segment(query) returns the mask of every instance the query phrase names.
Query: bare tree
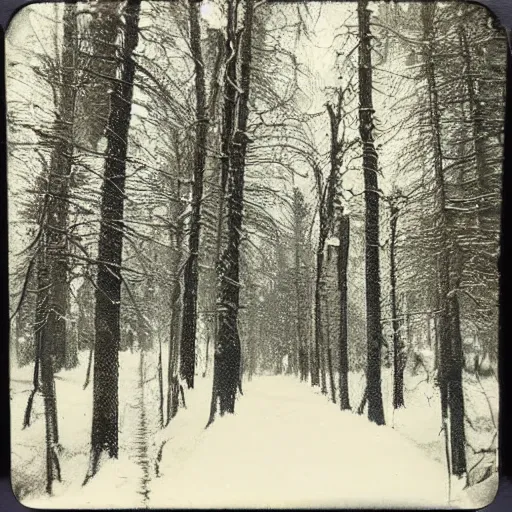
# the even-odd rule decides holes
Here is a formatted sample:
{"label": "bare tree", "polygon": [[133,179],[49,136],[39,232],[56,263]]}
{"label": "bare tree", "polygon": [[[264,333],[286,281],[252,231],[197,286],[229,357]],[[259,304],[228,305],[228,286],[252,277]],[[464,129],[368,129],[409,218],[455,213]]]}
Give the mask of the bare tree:
{"label": "bare tree", "polygon": [[188,257],[185,265],[184,274],[183,309],[180,350],[180,362],[181,373],[189,388],[194,388],[195,360],[195,346],[197,314],[198,266],[198,257],[201,222],[201,205],[203,198],[203,178],[205,167],[208,126],[205,83],[205,73],[201,47],[201,32],[198,14],[199,5],[191,0],[189,4],[190,34],[190,44],[194,61],[195,73],[196,117],[196,132],[192,194],[192,210],[189,229]]}
{"label": "bare tree", "polygon": [[363,151],[363,165],[366,211],[366,224],[365,228],[366,244],[366,304],[367,326],[367,374],[368,416],[370,420],[380,425],[385,423],[382,399],[381,382],[381,349],[383,341],[381,322],[381,302],[379,223],[378,155],[374,144],[374,121],[372,69],[372,53],[370,19],[371,13],[369,9],[368,0],[358,0],[359,38],[359,127]]}
{"label": "bare tree", "polygon": [[339,341],[339,383],[340,405],[341,410],[345,410],[350,409],[349,390],[348,378],[349,372],[348,349],[348,300],[347,271],[349,256],[350,232],[350,217],[346,214],[341,213],[338,220],[339,226],[339,236],[340,244],[338,252],[337,270],[338,274],[338,286],[340,294],[340,318]]}
{"label": "bare tree", "polygon": [[[228,157],[229,171],[229,190],[227,212],[227,244],[220,262],[219,317],[219,330],[216,342],[214,362],[214,378],[212,394],[212,404],[209,423],[213,422],[218,399],[221,414],[234,412],[236,392],[239,385],[241,352],[238,325],[240,275],[239,271],[244,199],[244,184],[245,162],[248,142],[247,129],[249,110],[250,81],[252,48],[252,36],[254,9],[254,0],[246,0],[240,46],[240,77],[238,82],[236,74],[237,60],[237,6],[230,0],[228,4],[228,23],[226,49],[225,99],[223,135],[223,156]],[[231,114],[236,104],[238,108],[237,116]],[[224,153],[226,146],[229,152]]]}
{"label": "bare tree", "polygon": [[102,195],[100,232],[98,248],[98,269],[96,294],[95,329],[96,333],[94,363],[93,416],[91,438],[91,458],[90,465],[84,484],[97,473],[101,455],[105,454],[111,458],[118,458],[118,392],[121,290],[122,279],[121,270],[123,242],[123,228],[124,196],[127,155],[135,72],[134,53],[139,40],[138,29],[141,0],[128,0],[123,13],[124,20],[123,39],[120,79],[112,84],[110,107],[106,138],[107,144]]}
{"label": "bare tree", "polygon": [[466,472],[464,410],[464,398],[462,384],[462,369],[463,361],[459,306],[457,290],[460,278],[459,261],[455,261],[454,254],[459,251],[450,241],[448,234],[447,219],[447,206],[444,161],[441,139],[442,135],[439,96],[436,79],[436,70],[433,56],[435,40],[435,20],[436,6],[424,4],[421,13],[425,40],[424,53],[430,112],[430,120],[432,143],[434,158],[434,170],[436,189],[436,225],[438,232],[440,248],[438,259],[438,277],[440,317],[440,342],[439,383],[441,395],[441,408],[445,435],[450,438],[451,458],[451,469],[454,475],[461,476]]}

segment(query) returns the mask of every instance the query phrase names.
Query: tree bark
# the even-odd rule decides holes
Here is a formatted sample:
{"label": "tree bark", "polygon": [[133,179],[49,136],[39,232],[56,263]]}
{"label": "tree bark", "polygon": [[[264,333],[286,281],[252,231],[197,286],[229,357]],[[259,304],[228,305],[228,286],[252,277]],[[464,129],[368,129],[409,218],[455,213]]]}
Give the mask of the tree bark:
{"label": "tree bark", "polygon": [[[54,124],[55,142],[50,161],[50,175],[48,179],[48,192],[46,197],[44,225],[43,229],[48,233],[45,239],[48,247],[44,249],[49,267],[49,292],[38,284],[38,302],[47,301],[48,310],[46,316],[47,339],[51,346],[51,352],[53,357],[54,371],[58,371],[66,366],[67,354],[67,335],[66,316],[68,311],[69,293],[68,279],[69,257],[69,249],[67,227],[68,222],[70,181],[73,165],[74,137],[74,124],[76,101],[75,75],[76,71],[76,46],[77,24],[75,6],[65,6],[63,22],[64,31],[62,46],[60,81],[56,86],[58,93],[57,115]],[[47,295],[46,299],[40,295]]]}
{"label": "tree bark", "polygon": [[370,420],[380,425],[385,423],[382,399],[381,382],[381,350],[383,341],[381,323],[381,294],[380,271],[379,218],[378,155],[375,147],[373,134],[374,126],[373,116],[374,112],[373,103],[372,56],[370,20],[370,12],[368,6],[368,0],[359,0],[358,5],[359,35],[359,127],[361,139],[363,146],[363,167],[365,190],[366,216],[365,223],[366,281],[367,350],[367,374],[368,416]]}
{"label": "tree bark", "polygon": [[135,70],[133,55],[138,43],[138,28],[141,0],[128,0],[124,10],[125,22],[124,26],[120,80],[113,83],[106,137],[107,143],[104,178],[101,204],[100,231],[98,247],[98,269],[96,294],[95,325],[96,334],[94,355],[93,414],[91,441],[91,462],[86,481],[96,474],[100,457],[103,453],[111,458],[118,458],[118,388],[120,336],[121,274],[123,239],[124,196],[129,132],[130,126]]}
{"label": "tree bark", "polygon": [[347,215],[341,215],[339,223],[339,236],[340,244],[338,252],[337,270],[338,272],[338,285],[340,296],[340,315],[339,319],[340,323],[339,334],[339,382],[340,404],[341,410],[349,410],[350,408],[348,376],[349,372],[348,347],[348,289],[347,274],[350,238],[350,217]]}
{"label": "tree bark", "polygon": [[474,152],[474,161],[480,198],[477,203],[477,217],[480,234],[485,239],[486,233],[494,231],[500,214],[498,195],[493,193],[493,188],[489,181],[490,174],[487,159],[487,150],[485,142],[484,115],[480,106],[482,101],[478,96],[478,84],[472,58],[472,53],[465,26],[461,24],[459,30],[462,54],[466,68],[465,79],[468,95],[468,99],[471,123],[472,137]]}
{"label": "tree bark", "polygon": [[122,3],[113,1],[99,1],[91,9],[91,18],[84,31],[84,43],[82,47],[85,52],[83,66],[88,85],[83,89],[78,103],[77,114],[83,122],[79,124],[77,137],[86,148],[97,151],[99,143],[106,134],[108,119],[107,114],[110,110],[110,97],[109,90],[118,70],[117,40],[120,27],[120,10]]}
{"label": "tree bark", "polygon": [[304,278],[302,267],[303,263],[302,259],[304,227],[304,218],[305,214],[304,207],[304,199],[299,189],[295,188],[293,200],[294,228],[294,262],[295,266],[294,273],[294,278],[296,301],[296,347],[297,365],[301,381],[307,380],[306,360],[307,356],[306,347],[306,330],[307,308],[308,300],[306,296]]}
{"label": "tree bark", "polygon": [[394,370],[393,379],[393,406],[395,410],[404,406],[404,349],[400,331],[400,322],[398,318],[397,293],[397,276],[396,253],[396,239],[399,210],[396,205],[391,204],[390,255],[391,310],[392,316],[393,346],[393,366]]}
{"label": "tree bark", "polygon": [[163,371],[162,344],[160,337],[158,341],[159,345],[158,360],[157,371],[159,391],[159,424],[160,428],[164,428],[164,394]]}
{"label": "tree bark", "polygon": [[331,341],[330,330],[330,316],[329,299],[327,290],[326,289],[325,298],[326,315],[327,319],[326,323],[327,335],[327,341],[326,346],[327,350],[327,363],[329,375],[329,382],[331,393],[331,401],[336,404],[336,391],[335,387],[333,366],[332,357]]}
{"label": "tree bark", "polygon": [[317,249],[316,262],[315,294],[314,317],[315,334],[314,347],[314,357],[311,363],[311,382],[312,386],[320,386],[321,355],[321,347],[323,343],[322,323],[321,304],[321,291],[320,293],[324,255],[324,244],[325,240],[319,240],[319,244]]}
{"label": "tree bark", "polygon": [[461,476],[465,474],[467,469],[465,447],[466,443],[465,428],[465,411],[463,387],[463,369],[464,365],[463,346],[460,325],[460,311],[459,296],[457,292],[460,285],[460,255],[457,254],[451,278],[452,287],[451,294],[448,301],[448,312],[450,325],[451,353],[450,373],[448,377],[449,381],[448,395],[450,410],[450,430],[452,470],[454,475]]}
{"label": "tree bark", "polygon": [[[228,20],[226,50],[226,65],[224,121],[222,139],[223,153],[225,158],[224,148],[228,147],[229,188],[227,222],[227,245],[222,255],[219,267],[220,286],[218,303],[220,307],[218,338],[216,342],[214,361],[214,377],[212,393],[212,402],[209,423],[213,421],[218,400],[221,415],[234,412],[236,395],[240,377],[241,351],[238,327],[238,320],[240,285],[240,245],[242,232],[245,164],[248,140],[247,133],[247,125],[249,110],[250,72],[252,53],[252,40],[254,0],[246,0],[243,26],[240,43],[240,79],[237,83],[236,71],[237,61],[235,48],[237,48],[236,21],[236,5],[230,0],[228,4]],[[235,117],[235,105],[239,111]]]}
{"label": "tree bark", "polygon": [[53,483],[56,479],[60,479],[60,469],[55,449],[59,441],[56,398],[55,389],[52,347],[49,337],[51,333],[48,328],[47,318],[50,305],[49,301],[51,293],[50,269],[52,265],[47,261],[47,256],[44,252],[40,254],[38,269],[38,283],[46,288],[47,293],[39,296],[36,308],[36,359],[36,365],[39,364],[42,396],[44,405],[45,427],[46,471],[46,492],[51,496],[53,489]]}
{"label": "tree bark", "polygon": [[[221,392],[221,377],[219,365],[225,365],[227,354],[219,355],[221,344],[220,333],[223,320],[223,315],[221,303],[224,283],[222,279],[224,256],[221,251],[223,226],[225,218],[225,203],[231,168],[230,156],[231,142],[236,122],[237,80],[237,69],[238,39],[236,35],[236,21],[237,11],[233,0],[229,0],[227,6],[227,24],[224,55],[225,62],[224,81],[224,96],[221,138],[221,158],[220,195],[217,230],[216,262],[219,279],[216,307],[216,331],[214,347],[214,364],[211,407],[207,426],[214,421]],[[236,386],[233,391],[236,393]]]}
{"label": "tree bark", "polygon": [[37,261],[37,293],[34,329],[36,350],[34,380],[34,392],[30,395],[24,422],[25,427],[29,425],[33,399],[39,387],[39,375],[44,404],[46,452],[46,492],[52,495],[53,483],[56,479],[60,480],[60,467],[56,450],[59,439],[54,373],[66,365],[66,316],[68,308],[68,235],[67,231],[68,209],[68,201],[71,173],[73,165],[73,130],[76,98],[75,79],[75,47],[77,31],[76,18],[76,5],[65,5],[63,20],[64,33],[62,46],[60,82],[56,86],[58,93],[58,102],[55,106],[57,112],[53,130],[55,140],[50,159],[50,172],[43,208],[41,245],[38,250]]}
{"label": "tree bark", "polygon": [[201,47],[201,32],[198,13],[199,4],[193,0],[189,0],[190,42],[195,68],[196,122],[196,135],[194,155],[194,165],[189,239],[188,246],[189,252],[184,271],[183,311],[180,350],[180,369],[182,377],[190,388],[194,388],[195,360],[195,351],[197,320],[198,261],[201,223],[201,207],[203,196],[203,179],[205,168],[208,125],[206,102],[205,77],[204,66]]}
{"label": "tree bark", "polygon": [[171,290],[170,304],[171,316],[169,339],[167,406],[167,414],[166,425],[177,415],[179,407],[180,384],[179,380],[180,326],[181,310],[182,306],[181,299],[181,283],[180,268],[182,260],[183,234],[184,229],[182,216],[184,209],[181,198],[182,160],[179,137],[175,133],[175,147],[177,176],[176,183],[176,193],[170,205],[171,218],[176,224],[176,229],[170,232],[172,251],[170,266],[174,275]]}
{"label": "tree bark", "polygon": [[453,269],[451,257],[451,245],[448,232],[446,214],[446,195],[443,156],[441,140],[441,126],[440,105],[436,78],[434,56],[435,32],[435,4],[423,4],[421,9],[424,37],[427,43],[424,47],[424,57],[429,99],[430,121],[433,141],[434,169],[436,189],[436,225],[439,235],[438,280],[440,313],[439,320],[439,383],[441,398],[441,409],[445,434],[448,435],[448,424],[450,424],[451,471],[454,475],[462,476],[466,471],[464,416],[464,401],[462,383],[462,343],[460,339],[460,323],[457,293],[457,269]]}

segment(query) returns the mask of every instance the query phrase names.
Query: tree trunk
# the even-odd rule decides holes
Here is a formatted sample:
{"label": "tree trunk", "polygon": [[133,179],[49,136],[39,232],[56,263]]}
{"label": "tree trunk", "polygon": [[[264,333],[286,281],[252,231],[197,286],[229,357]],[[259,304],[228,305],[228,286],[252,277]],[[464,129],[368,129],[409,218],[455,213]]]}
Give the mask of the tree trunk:
{"label": "tree trunk", "polygon": [[392,204],[391,211],[390,250],[390,263],[391,305],[393,340],[393,366],[394,370],[393,379],[393,406],[395,410],[404,406],[404,349],[400,331],[400,322],[398,318],[397,293],[397,276],[396,253],[396,244],[397,226],[399,210],[397,206]]}
{"label": "tree trunk", "polygon": [[[222,255],[219,267],[220,285],[218,303],[220,307],[218,338],[216,342],[214,361],[214,376],[209,424],[213,421],[218,399],[221,415],[234,412],[237,388],[239,384],[241,351],[238,327],[238,320],[240,285],[240,248],[243,214],[245,162],[248,142],[247,125],[249,111],[250,71],[252,52],[252,37],[254,6],[254,0],[246,0],[243,26],[240,45],[240,81],[237,83],[236,70],[237,66],[236,51],[236,9],[234,3],[230,0],[228,4],[228,19],[226,51],[225,107],[222,140],[223,149],[228,146],[229,188],[227,222],[227,245]],[[238,114],[235,118],[234,107],[238,103]]]}
{"label": "tree trunk", "polygon": [[[46,197],[44,228],[48,234],[45,238],[47,243],[49,270],[49,283],[50,289],[46,299],[38,297],[39,301],[48,300],[48,307],[46,323],[47,334],[54,363],[54,371],[58,371],[66,366],[66,350],[67,334],[66,317],[68,310],[69,295],[68,274],[69,247],[67,229],[69,205],[68,201],[71,175],[73,164],[74,136],[73,132],[76,102],[75,74],[76,70],[76,40],[77,30],[76,7],[70,5],[65,7],[63,22],[64,30],[62,48],[60,80],[56,87],[59,93],[56,118],[54,122],[55,143],[50,160],[50,175],[48,179],[48,193]],[[47,293],[38,285],[39,295]]]}
{"label": "tree trunk", "polygon": [[[45,425],[46,469],[46,492],[51,495],[53,488],[53,483],[56,479],[60,479],[60,469],[55,449],[59,441],[53,362],[52,346],[49,337],[51,333],[48,328],[47,318],[50,305],[49,299],[51,294],[50,270],[51,266],[46,254],[42,252],[39,257],[38,272],[38,283],[43,286],[46,292],[45,294],[39,294],[36,309],[36,368],[39,364],[41,388],[44,403]],[[27,406],[28,421],[31,412]],[[46,242],[45,235],[43,235],[43,243]]]}
{"label": "tree trunk", "polygon": [[324,244],[324,240],[319,240],[319,245],[317,249],[316,267],[315,290],[314,319],[314,332],[315,336],[314,341],[314,356],[311,362],[311,382],[312,386],[320,386],[321,353],[321,347],[323,343],[322,321],[321,306],[321,291],[320,293],[322,274],[323,268],[324,252],[323,248]]}
{"label": "tree trunk", "polygon": [[425,66],[429,98],[430,120],[433,142],[435,182],[436,186],[436,225],[439,236],[438,279],[440,312],[439,325],[440,346],[439,351],[439,382],[441,398],[441,409],[445,433],[448,437],[448,423],[450,427],[451,469],[454,475],[462,476],[466,471],[464,416],[464,404],[462,388],[462,342],[460,338],[460,320],[457,294],[458,278],[458,265],[454,270],[451,252],[452,245],[448,233],[446,214],[446,200],[444,168],[441,138],[441,119],[434,59],[435,32],[434,21],[436,5],[425,3],[422,7],[422,19],[425,39],[427,43],[424,48]]}
{"label": "tree trunk", "polygon": [[296,302],[296,355],[297,359],[296,364],[296,369],[299,373],[302,382],[307,378],[305,371],[305,363],[304,358],[306,331],[305,327],[306,315],[305,305],[307,302],[304,291],[301,257],[302,240],[303,228],[301,211],[299,211],[301,205],[299,189],[294,189],[294,278]]}
{"label": "tree trunk", "polygon": [[476,174],[480,198],[477,203],[477,217],[480,236],[485,239],[486,233],[493,232],[496,228],[496,224],[500,214],[499,205],[499,195],[493,194],[493,190],[490,180],[489,166],[487,160],[487,150],[485,142],[485,129],[483,124],[484,116],[481,107],[481,100],[478,96],[478,82],[476,77],[472,59],[472,50],[469,43],[466,28],[462,23],[459,27],[459,33],[461,42],[462,56],[466,67],[465,74],[470,115]]}
{"label": "tree trunk", "polygon": [[326,316],[327,318],[326,322],[327,336],[327,344],[326,342],[327,350],[327,363],[329,375],[329,382],[331,393],[331,399],[333,403],[336,403],[336,391],[335,387],[333,367],[332,358],[331,341],[330,330],[330,315],[329,300],[328,293],[326,293],[325,298]]}
{"label": "tree trunk", "polygon": [[111,103],[106,136],[107,140],[104,179],[102,193],[100,231],[98,247],[98,267],[95,318],[95,331],[93,411],[91,442],[91,462],[86,481],[97,473],[100,456],[104,454],[111,458],[118,458],[118,384],[119,364],[122,248],[123,244],[123,225],[126,165],[135,71],[133,55],[138,43],[138,28],[141,0],[128,0],[124,10],[125,23],[124,28],[120,79],[112,84]]}
{"label": "tree trunk", "polygon": [[66,356],[65,367],[69,369],[77,367],[79,362],[78,357],[78,331],[77,324],[75,320],[70,322],[68,327],[66,339]]}
{"label": "tree trunk", "polygon": [[383,340],[381,326],[381,302],[379,226],[378,154],[375,148],[373,133],[374,128],[373,113],[374,115],[373,103],[372,56],[370,20],[370,12],[368,6],[368,0],[359,0],[358,5],[359,35],[359,124],[360,134],[363,146],[363,167],[365,190],[366,216],[365,223],[366,281],[367,350],[367,374],[368,416],[370,420],[380,425],[385,423],[382,399],[381,382],[381,349]]}
{"label": "tree trunk", "polygon": [[110,1],[96,2],[91,11],[91,19],[84,27],[82,50],[85,50],[82,67],[87,81],[87,86],[82,88],[77,110],[77,114],[82,122],[77,125],[77,137],[87,149],[98,150],[99,143],[106,135],[111,96],[108,92],[117,76],[118,65],[117,42],[121,21],[120,13],[122,2]]}
{"label": "tree trunk", "polygon": [[157,372],[158,379],[159,393],[159,424],[160,428],[164,428],[164,394],[163,371],[162,344],[160,336],[158,342],[159,346]]}
{"label": "tree trunk", "polygon": [[466,443],[465,428],[465,411],[463,387],[463,372],[464,362],[463,347],[460,323],[460,307],[458,290],[460,286],[461,274],[461,259],[460,250],[456,249],[450,277],[451,290],[448,301],[449,334],[451,341],[451,356],[448,379],[449,384],[448,391],[448,398],[450,410],[450,430],[451,452],[452,471],[454,475],[461,476],[465,474],[467,469],[465,447]]}
{"label": "tree trunk", "polygon": [[206,377],[207,371],[208,371],[209,361],[209,350],[211,337],[211,333],[209,329],[207,332],[206,346],[205,355],[205,362],[203,374],[203,378]]}
{"label": "tree trunk", "polygon": [[[171,317],[169,347],[168,368],[167,413],[167,425],[176,416],[179,406],[179,390],[180,386],[178,374],[179,350],[179,319],[181,315],[181,301],[180,303],[181,289],[180,278],[178,274],[179,269],[175,267],[176,271],[171,294]],[[181,253],[175,258],[181,260]]]}
{"label": "tree trunk", "polygon": [[339,223],[339,236],[340,244],[338,252],[337,270],[338,272],[338,285],[340,296],[340,307],[339,348],[339,382],[340,404],[341,410],[349,410],[350,408],[348,376],[349,372],[348,347],[348,298],[347,273],[349,252],[350,234],[350,219],[348,215],[341,215]]}
{"label": "tree trunk", "polygon": [[[327,349],[328,337],[326,341],[323,332],[322,334],[320,346],[320,381],[321,393],[325,395],[327,394],[327,385],[326,368],[327,364],[326,360],[327,356]],[[323,314],[322,316],[322,324],[323,322]]]}
{"label": "tree trunk", "polygon": [[[438,324],[438,317],[437,313],[434,316],[433,320],[434,334],[434,369],[437,373],[439,369],[439,354],[440,338]],[[437,311],[437,307],[436,310]]]}
{"label": "tree trunk", "polygon": [[193,0],[189,0],[190,44],[195,65],[196,124],[196,132],[193,179],[189,242],[189,252],[184,271],[183,311],[180,350],[180,371],[189,388],[194,388],[196,328],[197,322],[198,261],[201,221],[201,207],[203,196],[203,180],[206,157],[206,145],[208,129],[208,121],[207,116],[204,65],[201,48],[201,32],[198,13],[199,4]]}
{"label": "tree trunk", "polygon": [[176,230],[171,230],[170,235],[172,250],[170,266],[174,275],[171,290],[171,317],[169,339],[168,374],[167,401],[167,414],[166,425],[177,415],[179,407],[180,384],[179,380],[180,326],[181,310],[182,306],[181,299],[181,283],[180,268],[182,260],[183,234],[184,230],[183,221],[183,215],[184,207],[181,201],[182,160],[179,139],[177,133],[175,139],[176,166],[178,176],[176,182],[176,193],[170,206],[170,210],[172,219],[176,224]]}
{"label": "tree trunk", "polygon": [[36,351],[34,381],[34,391],[29,400],[24,425],[29,425],[33,399],[39,387],[38,378],[39,371],[44,405],[46,432],[46,492],[51,495],[54,479],[60,480],[60,468],[56,448],[59,441],[54,373],[66,365],[66,316],[68,308],[68,235],[67,231],[69,187],[73,161],[73,130],[76,98],[75,79],[75,46],[77,30],[76,21],[76,5],[65,5],[63,18],[64,32],[62,48],[60,83],[56,86],[60,94],[56,105],[57,113],[53,129],[55,140],[50,163],[50,174],[44,201],[41,244],[37,258],[37,293],[34,329]]}
{"label": "tree trunk", "polygon": [[214,347],[214,370],[212,390],[212,396],[209,419],[207,426],[213,422],[217,411],[217,405],[220,395],[221,376],[218,366],[224,363],[225,354],[221,359],[218,354],[220,347],[220,332],[223,319],[220,302],[223,285],[222,278],[222,268],[224,256],[221,251],[223,227],[225,219],[225,203],[230,175],[230,158],[231,140],[236,120],[236,108],[237,92],[236,88],[237,76],[237,59],[238,41],[236,35],[236,11],[234,3],[230,0],[227,5],[227,24],[224,54],[225,63],[224,82],[224,97],[221,139],[221,164],[219,208],[217,222],[216,258],[217,271],[219,275],[216,306],[216,321]]}

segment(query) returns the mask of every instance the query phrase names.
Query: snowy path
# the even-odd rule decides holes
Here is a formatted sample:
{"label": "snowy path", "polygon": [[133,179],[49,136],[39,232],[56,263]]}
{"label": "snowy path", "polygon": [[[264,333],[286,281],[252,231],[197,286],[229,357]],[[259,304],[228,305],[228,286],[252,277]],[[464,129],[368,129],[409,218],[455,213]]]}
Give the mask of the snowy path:
{"label": "snowy path", "polygon": [[[366,418],[347,412],[342,413],[324,397],[292,378],[282,377],[261,377],[247,384],[244,396],[238,401],[236,415],[219,419],[204,432],[205,414],[193,418],[188,411],[182,411],[187,434],[182,437],[183,428],[178,428],[174,439],[170,439],[163,454],[160,477],[151,483],[151,507],[163,507],[291,507],[390,506],[443,507],[448,505],[448,487],[445,467],[429,458],[419,448],[389,427],[379,427],[368,422]],[[206,387],[192,392],[202,396]]]}
{"label": "snowy path", "polygon": [[[123,353],[120,377],[120,459],[103,461],[99,474],[83,488],[82,483],[87,470],[91,421],[92,385],[83,391],[86,359],[84,355],[81,367],[62,373],[57,380],[61,431],[63,482],[55,485],[55,496],[49,497],[44,494],[44,460],[39,449],[45,440],[41,400],[36,400],[33,423],[29,429],[21,430],[22,415],[30,387],[30,368],[19,370],[12,382],[13,399],[17,404],[12,425],[14,436],[13,456],[25,462],[13,476],[15,487],[21,490],[24,505],[39,508],[222,508],[309,508],[330,507],[359,508],[363,507],[448,508],[448,478],[442,454],[443,438],[439,434],[439,409],[429,385],[410,382],[411,388],[406,397],[407,408],[396,414],[386,408],[387,426],[379,427],[369,422],[366,417],[349,412],[342,412],[315,388],[286,376],[260,377],[244,384],[244,395],[237,400],[236,414],[218,419],[205,431],[211,396],[211,378],[197,378],[196,389],[186,392],[187,409],[182,408],[168,427],[160,430],[158,410],[159,397],[155,358],[147,353],[142,376],[140,354]],[[482,508],[493,498],[497,483],[496,475],[482,483],[461,493],[459,482],[452,486],[451,508]],[[351,405],[358,404],[364,383],[357,375],[351,375]],[[470,408],[474,418],[485,418],[487,402],[475,399]],[[383,395],[385,404],[390,404],[388,375],[384,373]],[[157,465],[157,455],[163,443],[162,459]],[[486,445],[488,436],[484,436],[479,444]],[[34,492],[26,492],[30,484]],[[493,383],[488,381],[489,393]]]}

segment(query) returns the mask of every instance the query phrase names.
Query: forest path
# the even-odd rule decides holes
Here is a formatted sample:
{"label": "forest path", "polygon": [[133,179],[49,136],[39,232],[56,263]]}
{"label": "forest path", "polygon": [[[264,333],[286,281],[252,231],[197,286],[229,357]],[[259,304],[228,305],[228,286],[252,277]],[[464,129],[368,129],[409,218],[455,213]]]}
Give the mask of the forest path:
{"label": "forest path", "polygon": [[197,389],[189,393],[191,402],[204,402],[203,406],[180,411],[172,437],[166,445],[160,467],[160,477],[152,482],[150,507],[259,507],[378,506],[383,503],[398,506],[420,506],[443,507],[448,506],[448,481],[445,467],[430,458],[415,445],[388,426],[379,427],[369,422],[366,417],[342,411],[317,391],[291,377],[277,376],[273,377],[259,377],[245,384],[244,394],[237,402],[235,415],[217,419],[211,427],[204,429],[210,387],[204,382],[198,383]]}

